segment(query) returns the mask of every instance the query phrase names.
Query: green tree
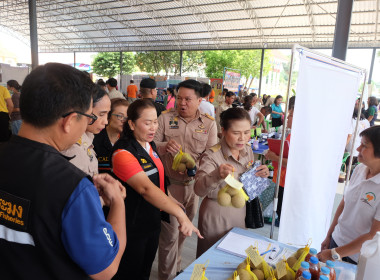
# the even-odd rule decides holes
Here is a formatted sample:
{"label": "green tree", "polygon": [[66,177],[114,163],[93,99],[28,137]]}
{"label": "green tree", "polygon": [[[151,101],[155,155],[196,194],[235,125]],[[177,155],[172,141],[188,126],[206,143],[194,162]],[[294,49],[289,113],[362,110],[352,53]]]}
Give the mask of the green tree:
{"label": "green tree", "polygon": [[[94,58],[93,63],[92,61],[93,72],[103,77],[113,77],[120,73],[120,52],[99,52]],[[135,57],[134,53],[130,52],[123,52],[123,64],[122,69],[124,74],[131,73],[134,71],[135,65]]]}
{"label": "green tree", "polygon": [[183,51],[182,73],[196,72],[199,76],[204,67],[205,67],[205,53],[202,51]]}
{"label": "green tree", "polygon": [[138,52],[136,56],[137,66],[143,71],[153,74],[159,74],[160,71],[163,70],[165,71],[165,75],[172,73],[176,74],[179,72],[180,56],[179,51],[145,51],[141,52]]}
{"label": "green tree", "polygon": [[206,66],[205,69],[206,76],[209,78],[223,78],[223,72],[225,67],[230,68],[235,68],[235,60],[237,56],[237,51],[231,50],[220,50],[216,51],[205,51],[204,53]]}

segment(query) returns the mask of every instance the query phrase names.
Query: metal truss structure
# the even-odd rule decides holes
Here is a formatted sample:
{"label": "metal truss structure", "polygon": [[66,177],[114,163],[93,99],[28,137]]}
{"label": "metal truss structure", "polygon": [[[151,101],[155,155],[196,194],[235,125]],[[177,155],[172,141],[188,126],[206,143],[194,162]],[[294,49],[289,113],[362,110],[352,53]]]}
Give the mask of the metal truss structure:
{"label": "metal truss structure", "polygon": [[[56,52],[123,51],[176,50],[235,49],[274,48],[289,48],[296,43],[312,48],[332,48],[334,36],[338,0],[55,0],[37,0],[38,43],[40,52]],[[355,0],[352,15],[349,42],[349,47],[380,47],[378,24],[380,0]],[[1,0],[0,5],[0,29],[26,42],[29,38],[29,13],[27,0]]]}

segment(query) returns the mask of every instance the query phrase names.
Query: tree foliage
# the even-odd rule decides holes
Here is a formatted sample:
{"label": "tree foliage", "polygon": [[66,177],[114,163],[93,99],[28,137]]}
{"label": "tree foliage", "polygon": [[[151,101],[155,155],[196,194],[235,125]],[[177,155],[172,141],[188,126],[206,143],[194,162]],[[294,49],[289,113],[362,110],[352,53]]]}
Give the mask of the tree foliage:
{"label": "tree foliage", "polygon": [[[240,70],[242,76],[247,77],[246,81],[248,82],[250,76],[258,78],[260,76],[261,58],[261,50],[221,50],[219,51],[205,51],[205,61],[206,65],[205,72],[207,77],[212,78],[223,78],[223,72],[225,67],[233,69]],[[264,58],[263,71],[263,76],[267,75],[270,69],[270,64],[269,62],[271,55],[270,51],[266,50]]]}
{"label": "tree foliage", "polygon": [[[120,52],[99,52],[95,57],[92,63],[93,68],[93,72],[103,77],[113,77],[120,73]],[[131,52],[123,52],[123,64],[122,69],[124,74],[128,74],[133,72],[136,64],[135,59],[135,55]]]}
{"label": "tree foliage", "polygon": [[159,74],[160,70],[164,70],[167,76],[170,72],[179,73],[180,56],[178,51],[144,51],[137,53],[136,58],[137,65],[140,69],[142,71],[153,74]]}

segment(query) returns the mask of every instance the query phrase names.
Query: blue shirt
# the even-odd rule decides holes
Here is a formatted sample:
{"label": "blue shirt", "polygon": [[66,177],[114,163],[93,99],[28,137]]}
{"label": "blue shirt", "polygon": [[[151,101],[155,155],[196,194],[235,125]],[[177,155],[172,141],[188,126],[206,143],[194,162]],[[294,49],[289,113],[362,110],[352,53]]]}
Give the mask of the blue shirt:
{"label": "blue shirt", "polygon": [[[282,112],[281,104],[280,103],[277,107],[274,102],[271,106],[273,112],[274,111],[279,113],[283,113]],[[273,113],[271,114],[272,118],[279,118],[282,116],[278,114],[273,114]]]}
{"label": "blue shirt", "polygon": [[95,274],[100,272],[107,268],[113,261],[117,254],[119,249],[119,243],[116,234],[113,230],[111,225],[105,220],[98,193],[94,186],[87,178],[83,178],[68,200],[62,213],[62,228],[61,237],[64,247],[71,258],[80,267],[89,275]]}

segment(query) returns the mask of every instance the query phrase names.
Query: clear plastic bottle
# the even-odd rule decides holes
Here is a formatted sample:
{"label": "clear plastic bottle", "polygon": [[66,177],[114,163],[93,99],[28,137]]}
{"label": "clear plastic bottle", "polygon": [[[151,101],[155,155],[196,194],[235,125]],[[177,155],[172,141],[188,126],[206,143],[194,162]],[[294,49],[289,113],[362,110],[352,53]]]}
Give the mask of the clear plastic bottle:
{"label": "clear plastic bottle", "polygon": [[296,279],[302,275],[303,271],[307,271],[310,272],[309,269],[310,266],[308,262],[305,261],[301,263],[301,266],[297,272],[295,278]]}
{"label": "clear plastic bottle", "polygon": [[296,280],[310,280],[311,278],[311,273],[308,271],[304,271],[300,277],[296,278]]}
{"label": "clear plastic bottle", "polygon": [[336,280],[335,264],[333,261],[329,260],[326,263],[327,266],[330,270],[330,280]]}
{"label": "clear plastic bottle", "polygon": [[318,258],[315,257],[311,257],[309,263],[310,265],[309,270],[312,276],[311,280],[319,280],[319,277],[320,267]]}
{"label": "clear plastic bottle", "polygon": [[330,279],[330,270],[329,268],[324,266],[325,267],[321,267],[320,272],[320,277],[322,276],[326,276],[328,280]]}
{"label": "clear plastic bottle", "polygon": [[308,254],[305,258],[305,261],[308,262],[309,262],[309,261],[312,256],[316,257],[317,253],[317,250],[314,248],[310,248],[310,250]]}

